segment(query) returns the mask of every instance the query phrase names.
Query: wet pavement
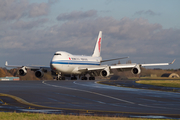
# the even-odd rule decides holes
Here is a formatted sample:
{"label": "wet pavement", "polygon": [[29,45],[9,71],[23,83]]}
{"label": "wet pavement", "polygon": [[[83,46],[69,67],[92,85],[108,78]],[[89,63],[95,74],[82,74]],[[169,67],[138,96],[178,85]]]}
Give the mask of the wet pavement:
{"label": "wet pavement", "polygon": [[[139,117],[154,118],[154,117],[159,118],[159,117],[166,118],[180,118],[180,93],[170,92],[139,89],[128,88],[124,87],[111,86],[107,85],[97,84],[98,81],[81,81],[76,81],[14,81],[0,82],[0,91],[5,94],[9,94],[11,96],[0,94],[0,110],[2,111],[31,112],[36,113],[63,114],[86,115],[109,116]],[[120,86],[122,82],[120,80],[118,86]],[[125,83],[127,86],[127,80]],[[132,81],[128,81],[130,84]]]}

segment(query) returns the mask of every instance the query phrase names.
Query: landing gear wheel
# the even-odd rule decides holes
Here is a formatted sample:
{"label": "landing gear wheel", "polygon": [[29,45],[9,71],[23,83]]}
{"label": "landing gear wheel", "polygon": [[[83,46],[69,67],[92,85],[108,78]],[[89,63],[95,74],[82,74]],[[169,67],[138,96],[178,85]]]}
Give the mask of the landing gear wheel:
{"label": "landing gear wheel", "polygon": [[95,80],[95,77],[89,77],[89,80]]}
{"label": "landing gear wheel", "polygon": [[61,80],[65,80],[65,77],[62,77]]}
{"label": "landing gear wheel", "polygon": [[82,77],[81,80],[87,80],[87,77]]}
{"label": "landing gear wheel", "polygon": [[57,76],[56,80],[65,80],[65,77],[60,77],[58,78]]}
{"label": "landing gear wheel", "polygon": [[75,77],[71,77],[71,80],[77,80],[77,77],[73,76]]}

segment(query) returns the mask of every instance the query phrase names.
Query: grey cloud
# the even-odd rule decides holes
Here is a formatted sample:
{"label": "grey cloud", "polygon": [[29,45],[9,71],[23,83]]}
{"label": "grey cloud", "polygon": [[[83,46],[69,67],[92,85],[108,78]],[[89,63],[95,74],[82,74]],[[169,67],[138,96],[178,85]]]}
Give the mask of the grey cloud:
{"label": "grey cloud", "polygon": [[[145,62],[139,57],[148,57],[149,62],[153,62],[154,57],[158,58],[161,57],[161,60],[166,60],[170,61],[175,58],[179,59],[180,33],[180,29],[163,29],[160,24],[153,24],[149,23],[146,19],[138,18],[140,19],[131,19],[126,17],[120,20],[117,20],[111,17],[100,17],[95,19],[73,20],[65,22],[61,25],[56,25],[42,29],[31,29],[31,23],[26,22],[22,21],[17,22],[16,25],[12,24],[19,29],[12,29],[12,26],[0,28],[0,31],[7,31],[5,32],[0,32],[0,51],[2,52],[0,58],[4,58],[2,54],[7,54],[8,50],[10,56],[18,57],[25,60],[31,62],[30,60],[26,60],[26,56],[28,57],[29,54],[35,54],[40,58],[33,58],[43,64],[43,59],[42,61],[43,56],[47,56],[52,57],[52,55],[55,51],[62,50],[69,52],[73,54],[81,54],[90,55],[92,54],[97,37],[99,31],[102,30],[103,31],[102,52],[102,58],[128,56],[134,57],[139,62]],[[40,21],[31,21],[38,25]],[[46,59],[49,63],[50,58]],[[163,62],[159,60],[154,62]],[[17,52],[18,54],[13,55]],[[23,58],[21,58],[23,54]],[[43,54],[46,53],[46,55]]]}
{"label": "grey cloud", "polygon": [[[64,49],[73,50],[74,53],[75,47],[82,51],[89,53],[93,49],[99,30],[103,30],[103,41],[102,45],[107,49],[101,49],[105,52],[110,53],[113,51],[116,51],[116,53],[124,54],[139,53],[145,54],[150,53],[154,53],[158,54],[158,51],[165,53],[173,50],[176,52],[170,54],[178,54],[174,49],[180,49],[177,47],[171,47],[167,48],[166,46],[172,46],[176,45],[180,45],[179,38],[180,40],[180,30],[168,29],[162,29],[162,26],[159,24],[150,24],[147,20],[143,19],[134,19],[124,18],[120,20],[116,20],[110,17],[106,17],[104,18],[98,18],[93,20],[75,21],[69,21],[59,26],[57,25],[44,29],[36,30],[32,29],[33,24],[38,25],[41,21],[33,21],[32,23],[21,21],[18,22],[13,25],[14,29],[12,29],[2,34],[1,32],[0,42],[1,40],[1,48],[6,48],[4,44],[10,42],[14,42],[15,46],[17,45],[19,49],[26,47],[26,50],[33,49],[37,49],[44,48],[54,50]],[[15,43],[20,43],[16,45]],[[47,20],[42,20],[43,21]]]}
{"label": "grey cloud", "polygon": [[48,21],[48,19],[37,19],[39,20],[31,21],[27,21],[29,22],[21,20],[14,22],[11,28],[13,29],[17,29],[15,30],[19,29],[23,29],[23,30],[27,29],[27,30],[31,29],[35,27],[38,28],[39,26],[40,25],[41,25]]}
{"label": "grey cloud", "polygon": [[[61,26],[62,29],[66,31],[69,31],[74,34],[81,35],[80,33],[93,34],[91,33],[96,34],[99,30],[103,30],[106,34],[107,35],[116,38],[114,37],[126,40],[134,39],[138,39],[142,40],[143,39],[147,39],[147,36],[149,36],[158,30],[159,30],[163,27],[161,25],[157,24],[150,24],[147,20],[143,19],[135,19],[133,20],[128,18],[124,18],[120,20],[116,20],[110,17],[105,17],[103,18],[98,18],[94,20],[76,21],[71,21],[67,22]],[[67,32],[66,32],[67,34],[69,33]]]}
{"label": "grey cloud", "polygon": [[94,17],[97,15],[97,11],[95,10],[90,10],[88,11],[83,12],[81,11],[74,11],[70,13],[68,13],[60,14],[57,18],[58,21],[73,20],[82,19]]}
{"label": "grey cloud", "polygon": [[15,0],[0,0],[0,20],[11,20],[18,19],[26,15],[27,14],[26,11],[27,13],[26,9],[28,6],[28,1],[26,0],[19,0],[21,1]]}
{"label": "grey cloud", "polygon": [[151,10],[146,10],[148,11],[140,10],[142,11],[138,11],[134,14],[137,15],[147,15],[156,16],[160,16],[162,14],[158,13],[157,13]]}
{"label": "grey cloud", "polygon": [[27,0],[0,0],[0,20],[17,20],[19,19],[27,16],[32,17],[36,17],[44,15],[47,15],[48,13],[48,11],[49,7],[47,3],[34,4],[30,4]]}
{"label": "grey cloud", "polygon": [[157,16],[162,15],[160,13],[156,13],[151,10],[148,10],[144,12],[144,14],[153,15],[151,16],[159,15]]}
{"label": "grey cloud", "polygon": [[31,5],[30,5],[29,9],[30,7],[29,16],[30,17],[35,17],[40,16],[47,15],[49,10],[49,7],[47,3],[41,3],[39,4],[35,3]]}
{"label": "grey cloud", "polygon": [[[65,23],[59,27],[52,27],[54,33],[53,40],[57,41],[58,44],[54,45],[55,48],[67,49],[75,54],[79,52],[83,54],[91,54],[94,47],[94,44],[98,34],[99,30],[103,30],[102,53],[110,54],[115,56],[122,55],[131,55],[135,54],[139,56],[153,56],[155,57],[171,55],[178,55],[179,47],[174,47],[174,42],[176,45],[180,45],[179,38],[180,30],[168,29],[163,29],[160,24],[150,24],[147,20],[143,19],[134,19],[124,18],[120,20],[116,20],[110,17],[109,18],[98,18],[94,20],[76,21],[70,21]],[[81,51],[75,52],[77,48]]]}

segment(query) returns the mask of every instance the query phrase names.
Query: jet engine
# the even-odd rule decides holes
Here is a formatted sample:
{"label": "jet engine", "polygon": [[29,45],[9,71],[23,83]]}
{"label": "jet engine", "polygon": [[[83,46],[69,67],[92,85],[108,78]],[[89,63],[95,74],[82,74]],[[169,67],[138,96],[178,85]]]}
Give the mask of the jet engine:
{"label": "jet engine", "polygon": [[140,74],[141,72],[140,66],[139,65],[135,67],[130,71],[134,74]]}
{"label": "jet engine", "polygon": [[27,70],[26,67],[21,67],[23,68],[19,69],[18,74],[21,76],[25,76],[27,74]]}
{"label": "jet engine", "polygon": [[107,68],[106,68],[100,72],[100,75],[104,77],[108,77],[110,75],[110,71],[108,66]]}
{"label": "jet engine", "polygon": [[40,71],[42,70],[38,70],[35,72],[35,76],[39,78],[42,78],[44,76],[44,72]]}

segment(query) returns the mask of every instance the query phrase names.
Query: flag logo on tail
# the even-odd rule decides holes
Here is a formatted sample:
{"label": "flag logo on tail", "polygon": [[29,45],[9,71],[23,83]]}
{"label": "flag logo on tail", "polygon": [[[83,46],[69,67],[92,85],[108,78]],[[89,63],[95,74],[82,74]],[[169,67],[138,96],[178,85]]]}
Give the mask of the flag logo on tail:
{"label": "flag logo on tail", "polygon": [[99,52],[100,52],[101,46],[101,38],[99,38],[98,45]]}

